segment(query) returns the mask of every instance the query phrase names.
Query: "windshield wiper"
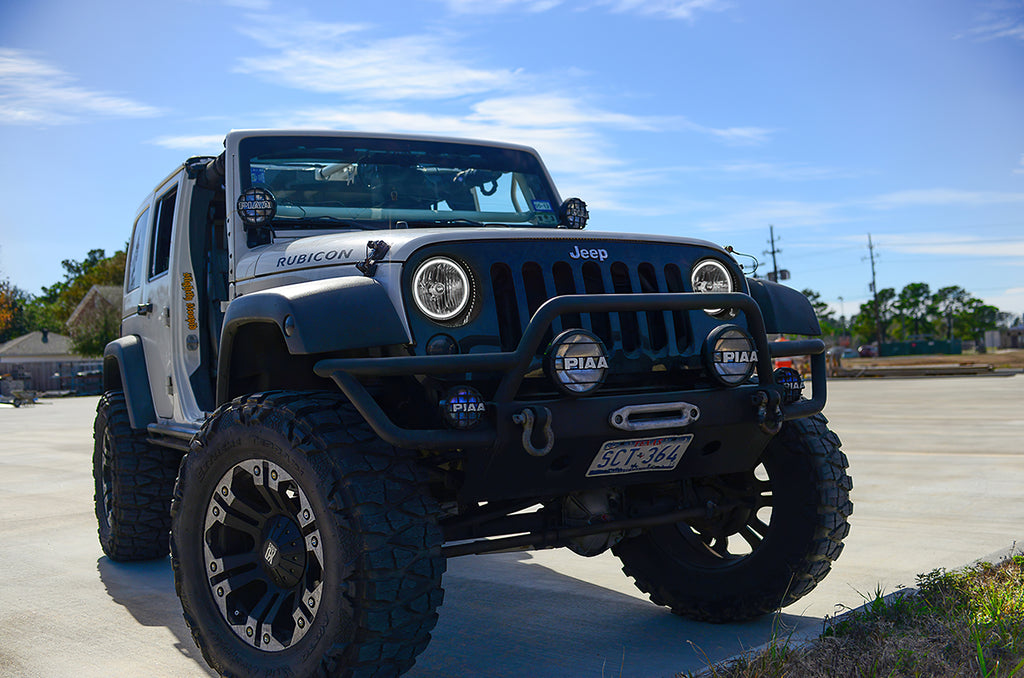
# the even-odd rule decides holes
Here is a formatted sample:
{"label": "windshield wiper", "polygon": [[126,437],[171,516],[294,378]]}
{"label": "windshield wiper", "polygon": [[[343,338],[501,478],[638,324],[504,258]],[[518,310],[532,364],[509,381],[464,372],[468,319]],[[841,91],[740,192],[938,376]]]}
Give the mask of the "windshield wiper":
{"label": "windshield wiper", "polygon": [[407,223],[414,224],[432,225],[441,226],[466,226],[475,227],[498,226],[502,224],[490,224],[463,218],[455,218],[455,219],[411,220],[407,220]]}
{"label": "windshield wiper", "polygon": [[294,218],[280,217],[275,218],[274,222],[274,226],[300,226],[304,225],[323,226],[341,226],[363,230],[378,230],[379,227],[371,225],[367,222],[351,219],[340,218],[329,215],[320,215],[318,216],[307,216]]}

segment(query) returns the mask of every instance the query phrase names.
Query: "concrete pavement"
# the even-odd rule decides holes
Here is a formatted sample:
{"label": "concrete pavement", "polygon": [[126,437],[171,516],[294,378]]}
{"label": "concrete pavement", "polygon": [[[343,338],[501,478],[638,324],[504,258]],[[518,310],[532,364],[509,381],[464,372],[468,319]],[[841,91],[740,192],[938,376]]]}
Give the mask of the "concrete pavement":
{"label": "concrete pavement", "polygon": [[[850,459],[855,510],[845,552],[823,584],[780,616],[745,624],[714,626],[685,621],[646,601],[609,554],[586,560],[565,550],[453,558],[445,579],[446,597],[433,641],[408,675],[412,678],[467,676],[590,676],[659,677],[696,669],[779,635],[817,633],[823,617],[860,604],[879,587],[888,592],[913,583],[917,574],[939,567],[954,568],[1024,539],[1024,377],[833,381],[826,412]],[[103,557],[96,538],[91,471],[91,423],[97,398],[45,401],[33,407],[0,407],[0,677],[210,676],[181,618],[168,560],[122,566]]]}

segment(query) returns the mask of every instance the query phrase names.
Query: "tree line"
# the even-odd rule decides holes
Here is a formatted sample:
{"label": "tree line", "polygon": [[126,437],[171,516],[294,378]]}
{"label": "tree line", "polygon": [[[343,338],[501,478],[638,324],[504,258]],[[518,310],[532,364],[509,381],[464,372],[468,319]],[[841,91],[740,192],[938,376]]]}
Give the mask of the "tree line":
{"label": "tree line", "polygon": [[0,279],[0,344],[29,332],[45,330],[69,335],[76,353],[85,356],[101,356],[106,343],[117,338],[119,331],[120,310],[88,320],[75,328],[68,328],[66,322],[93,285],[112,285],[120,288],[123,282],[126,256],[123,249],[108,257],[104,249],[92,249],[82,261],[71,259],[62,260],[65,278],[49,286],[42,287],[40,294],[34,295],[10,283],[8,279]]}
{"label": "tree line", "polygon": [[[803,294],[812,302],[825,336],[851,335],[860,343],[909,339],[923,336],[981,342],[985,331],[1022,321],[976,298],[959,286],[942,287],[933,293],[927,283],[910,283],[897,293],[894,287],[879,290],[876,298],[861,304],[859,311],[849,319],[839,317],[814,289],[803,289]],[[82,261],[70,259],[63,260],[64,279],[41,289],[41,294],[33,295],[13,285],[6,279],[0,279],[0,343],[38,329],[70,334],[76,353],[83,355],[101,355],[107,342],[118,337],[120,317],[96,318],[73,329],[66,326],[68,318],[93,285],[122,286],[125,266],[125,250],[120,250],[108,257],[103,249],[92,249]]]}
{"label": "tree line", "polygon": [[859,311],[849,319],[837,318],[834,311],[814,290],[806,289],[802,292],[814,304],[824,335],[850,335],[860,343],[903,341],[921,337],[968,341],[983,343],[984,332],[1022,322],[1020,318],[1005,312],[974,297],[960,286],[945,286],[933,292],[928,283],[909,283],[897,293],[895,288],[885,288],[878,291],[876,297],[860,305]]}

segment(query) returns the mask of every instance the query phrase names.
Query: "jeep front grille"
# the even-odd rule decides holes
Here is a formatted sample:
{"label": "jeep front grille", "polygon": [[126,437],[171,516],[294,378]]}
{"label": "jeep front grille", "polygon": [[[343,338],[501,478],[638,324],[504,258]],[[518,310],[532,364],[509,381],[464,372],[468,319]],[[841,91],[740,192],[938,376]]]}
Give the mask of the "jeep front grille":
{"label": "jeep front grille", "polygon": [[[507,352],[515,349],[530,318],[544,302],[555,296],[585,294],[684,292],[683,275],[676,263],[665,264],[585,261],[581,264],[555,260],[550,267],[531,261],[518,266],[497,262],[490,267],[490,282],[494,298],[501,348]],[[581,328],[594,332],[612,353],[623,352],[628,358],[642,351],[652,358],[680,355],[690,345],[690,333],[685,313],[677,311],[653,312],[584,313],[563,315],[554,322],[541,347],[541,351],[555,335],[566,329]]]}

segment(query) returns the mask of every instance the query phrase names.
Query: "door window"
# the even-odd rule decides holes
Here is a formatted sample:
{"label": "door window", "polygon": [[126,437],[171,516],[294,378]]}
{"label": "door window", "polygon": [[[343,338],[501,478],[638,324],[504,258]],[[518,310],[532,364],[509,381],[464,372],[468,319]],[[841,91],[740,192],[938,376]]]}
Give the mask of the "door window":
{"label": "door window", "polygon": [[176,194],[176,187],[159,199],[157,206],[155,231],[150,253],[149,279],[152,279],[168,271],[171,246],[172,232]]}
{"label": "door window", "polygon": [[148,207],[134,224],[125,279],[125,291],[129,292],[139,288],[141,284],[143,270],[141,261],[143,245],[148,225],[150,211]]}

